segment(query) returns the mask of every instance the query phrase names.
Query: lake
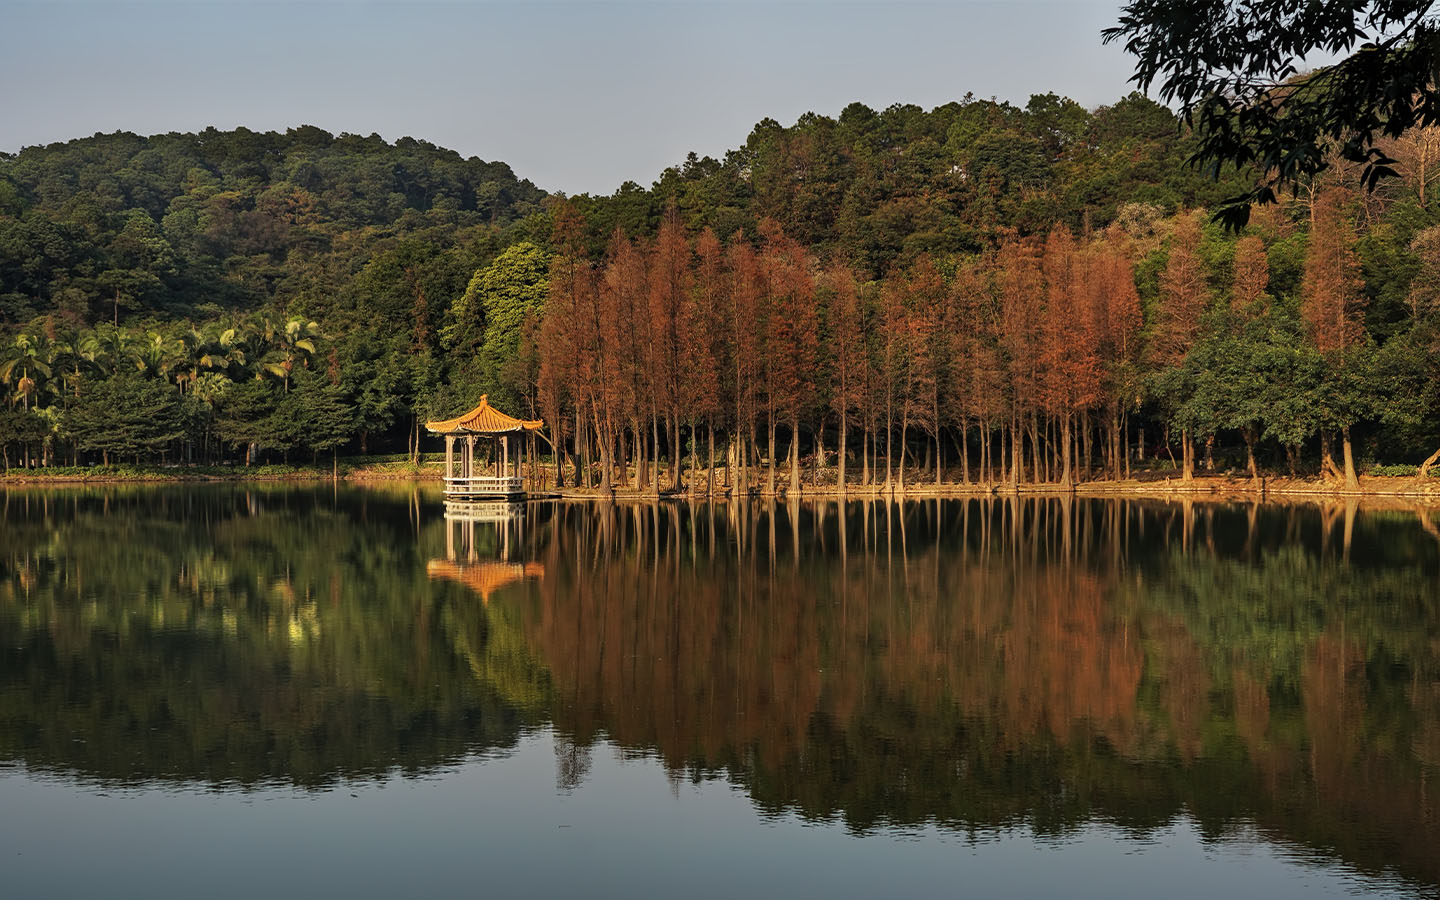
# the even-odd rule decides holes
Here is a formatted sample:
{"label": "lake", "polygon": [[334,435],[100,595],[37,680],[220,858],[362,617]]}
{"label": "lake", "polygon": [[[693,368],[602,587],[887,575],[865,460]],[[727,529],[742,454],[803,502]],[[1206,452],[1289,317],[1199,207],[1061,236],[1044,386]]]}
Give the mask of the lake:
{"label": "lake", "polygon": [[1359,505],[1261,505],[1059,498],[865,502],[479,505],[449,519],[432,487],[93,487],[0,493],[0,884],[6,897],[514,896],[527,897],[1201,897],[1436,896],[1440,874],[1440,513]]}

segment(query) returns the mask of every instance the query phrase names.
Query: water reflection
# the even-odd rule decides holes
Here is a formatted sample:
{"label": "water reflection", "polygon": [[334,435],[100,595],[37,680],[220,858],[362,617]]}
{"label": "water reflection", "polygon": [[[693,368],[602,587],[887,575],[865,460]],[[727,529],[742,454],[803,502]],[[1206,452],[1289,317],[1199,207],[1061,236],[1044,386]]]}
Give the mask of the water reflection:
{"label": "water reflection", "polygon": [[1208,836],[1260,835],[1373,873],[1396,872],[1423,885],[1440,885],[1440,813],[1431,783],[1440,769],[1440,535],[1429,511],[1058,499],[770,504],[529,504],[523,509],[442,515],[438,498],[410,491],[220,489],[5,494],[0,534],[0,754],[34,769],[111,782],[316,786],[393,771],[426,772],[477,752],[505,752],[531,724],[554,729],[557,782],[581,790],[600,741],[659,758],[676,781],[722,777],[744,788],[762,813],[842,822],[858,833],[935,825],[977,838],[1021,825],[1040,835],[1066,835],[1100,822],[1140,837],[1192,818]]}

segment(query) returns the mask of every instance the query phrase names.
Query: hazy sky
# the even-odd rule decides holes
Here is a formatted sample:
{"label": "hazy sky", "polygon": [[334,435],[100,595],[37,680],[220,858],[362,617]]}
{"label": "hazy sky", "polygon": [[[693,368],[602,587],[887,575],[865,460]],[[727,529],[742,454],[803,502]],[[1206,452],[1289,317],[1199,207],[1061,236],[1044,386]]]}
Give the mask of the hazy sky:
{"label": "hazy sky", "polygon": [[1115,101],[1129,90],[1130,60],[1116,47],[1102,47],[1098,31],[1114,21],[1120,0],[1051,0],[834,3],[817,0],[765,3],[686,0],[552,2],[294,2],[0,0],[0,151],[119,129],[143,133],[243,126],[264,130],[312,123],[328,130],[423,138],[465,154],[509,162],[517,173],[552,191],[609,193],[627,178],[645,185],[691,150],[715,156],[742,143],[754,123],[768,116],[788,125],[806,110],[833,116],[855,99],[877,108],[901,101],[931,107],[972,93],[1023,104],[1030,94],[1054,90],[1091,107]]}

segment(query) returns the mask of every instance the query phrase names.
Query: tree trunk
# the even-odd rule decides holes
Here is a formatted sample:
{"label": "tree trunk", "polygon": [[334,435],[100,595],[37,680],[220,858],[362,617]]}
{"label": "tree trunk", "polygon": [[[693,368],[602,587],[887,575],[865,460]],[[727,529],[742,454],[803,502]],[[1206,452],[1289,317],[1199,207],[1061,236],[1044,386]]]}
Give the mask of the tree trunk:
{"label": "tree trunk", "polygon": [[1350,428],[1347,426],[1342,429],[1342,446],[1344,469],[1344,481],[1346,490],[1358,491],[1359,487],[1353,456],[1353,446],[1350,434]]}
{"label": "tree trunk", "polygon": [[1331,436],[1329,432],[1321,431],[1321,463],[1323,472],[1326,476],[1342,481],[1345,477],[1334,460],[1331,443]]}
{"label": "tree trunk", "polygon": [[900,450],[898,466],[898,491],[903,494],[905,490],[905,467],[907,446],[906,439],[908,428],[908,403],[902,411],[901,424],[899,436]]}
{"label": "tree trunk", "polygon": [[1021,426],[1018,418],[1013,420],[1009,431],[1010,453],[1010,483],[1018,491],[1019,484],[1023,477],[1023,452],[1021,436]]}
{"label": "tree trunk", "polygon": [[1254,453],[1255,435],[1254,430],[1248,426],[1242,429],[1242,434],[1246,443],[1247,459],[1247,470],[1253,483],[1258,481],[1259,479],[1257,466]]}
{"label": "tree trunk", "polygon": [[1430,469],[1438,462],[1440,462],[1440,449],[1438,449],[1420,464],[1415,477],[1417,482],[1424,483],[1428,477]]}
{"label": "tree trunk", "polygon": [[1194,452],[1193,443],[1188,428],[1184,428],[1181,436],[1183,465],[1182,480],[1187,483],[1192,482],[1194,477]]}
{"label": "tree trunk", "polygon": [[575,482],[576,486],[588,490],[590,486],[591,468],[591,441],[588,429],[582,430],[580,409],[577,404],[576,415],[576,427],[577,455],[576,464],[577,468]]}
{"label": "tree trunk", "polygon": [[1072,465],[1072,416],[1071,412],[1066,412],[1062,419],[1061,448],[1061,465],[1062,469],[1061,486],[1067,490],[1073,490]]}
{"label": "tree trunk", "polygon": [[814,477],[814,482],[817,487],[821,484],[821,476],[826,463],[826,451],[824,445],[824,423],[823,418],[813,434],[814,448],[812,470]]}
{"label": "tree trunk", "polygon": [[789,488],[787,492],[797,496],[801,490],[800,475],[800,430],[798,416],[792,416],[791,424],[792,432]]}
{"label": "tree trunk", "polygon": [[776,423],[773,410],[768,416],[767,426],[768,430],[767,458],[768,456],[766,491],[768,496],[776,496],[776,466],[777,465],[775,448],[776,430]]}
{"label": "tree trunk", "polygon": [[[678,413],[672,413],[669,421],[671,446],[671,485],[677,491],[683,489],[683,471],[681,463],[681,436],[679,418]],[[692,464],[694,460],[693,455],[693,429],[692,432]]]}
{"label": "tree trunk", "polygon": [[552,423],[550,428],[552,440],[552,461],[554,466],[555,478],[554,488],[564,488],[564,460],[561,449],[563,441],[559,435],[557,424]]}
{"label": "tree trunk", "polygon": [[[698,462],[698,450],[694,424],[692,420],[688,425],[690,433],[691,444],[690,451],[690,477],[692,485],[696,482],[697,476],[696,474]],[[677,472],[677,484],[683,482],[684,472],[681,470]],[[679,430],[679,426],[677,424],[677,434]]]}
{"label": "tree trunk", "polygon": [[712,418],[707,424],[708,457],[707,476],[707,485],[706,489],[707,497],[714,497],[715,444],[714,423]]}
{"label": "tree trunk", "polygon": [[[842,403],[840,418],[839,444],[837,454],[837,486],[839,493],[843,496],[846,491],[846,459],[848,443],[848,434],[847,430],[848,422],[846,412]],[[844,511],[842,507],[841,514],[843,521]]]}
{"label": "tree trunk", "polygon": [[861,460],[862,464],[861,483],[862,487],[868,487],[871,482],[871,454],[872,436],[871,429],[867,427],[862,434],[862,456]]}
{"label": "tree trunk", "polygon": [[654,487],[657,495],[660,491],[661,470],[660,459],[660,438],[659,417],[652,413],[652,443]]}
{"label": "tree trunk", "polygon": [[613,492],[611,457],[614,452],[613,435],[605,433],[601,426],[599,415],[597,410],[595,426],[596,445],[600,458],[600,488],[604,493],[609,494]]}
{"label": "tree trunk", "polygon": [[962,484],[967,486],[971,483],[970,474],[970,463],[968,455],[968,425],[962,420],[959,429],[959,435],[958,448],[962,466]]}
{"label": "tree trunk", "polygon": [[1121,427],[1118,409],[1118,403],[1113,403],[1111,409],[1110,434],[1110,454],[1111,470],[1115,481],[1121,480],[1121,464],[1120,449]]}
{"label": "tree trunk", "polygon": [[893,470],[893,451],[894,429],[893,407],[887,398],[886,420],[885,475],[884,489],[888,491],[891,487]]}
{"label": "tree trunk", "polygon": [[1114,421],[1115,427],[1116,457],[1115,456],[1117,480],[1130,478],[1131,473],[1130,464],[1131,457],[1128,430],[1128,418],[1117,411]]}

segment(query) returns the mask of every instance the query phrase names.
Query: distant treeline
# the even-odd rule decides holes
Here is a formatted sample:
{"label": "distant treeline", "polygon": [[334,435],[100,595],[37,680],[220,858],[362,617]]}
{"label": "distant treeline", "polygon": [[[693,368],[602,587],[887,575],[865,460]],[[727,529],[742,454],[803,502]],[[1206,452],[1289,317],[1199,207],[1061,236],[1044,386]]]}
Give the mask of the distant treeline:
{"label": "distant treeline", "polygon": [[1021,107],[970,98],[935,109],[847,107],[837,119],[808,115],[789,128],[767,120],[722,160],[690,158],[645,189],[628,183],[610,197],[549,197],[508,170],[406,138],[395,143],[310,129],[155,136],[106,135],[0,157],[0,375],[8,389],[0,436],[7,461],[249,460],[300,450],[420,448],[420,422],[469,408],[482,392],[513,413],[547,418],[557,474],[569,482],[678,486],[684,459],[709,485],[712,454],[749,487],[847,476],[853,481],[1069,481],[1126,474],[1139,459],[1158,455],[1184,473],[1208,464],[1351,472],[1369,462],[1421,462],[1439,442],[1434,299],[1440,292],[1440,239],[1432,194],[1440,136],[1416,132],[1389,147],[1405,173],[1374,195],[1349,191],[1343,170],[1231,236],[1210,225],[1202,209],[1245,184],[1242,173],[1216,183],[1183,166],[1191,141],[1167,110],[1135,95],[1092,112],[1050,94]]}

